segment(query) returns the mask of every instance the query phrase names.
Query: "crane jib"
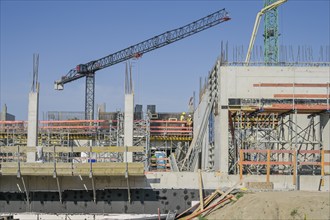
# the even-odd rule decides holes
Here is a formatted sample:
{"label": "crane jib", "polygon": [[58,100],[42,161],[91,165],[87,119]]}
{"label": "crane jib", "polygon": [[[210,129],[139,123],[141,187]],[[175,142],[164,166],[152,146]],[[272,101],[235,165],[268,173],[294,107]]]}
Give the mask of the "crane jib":
{"label": "crane jib", "polygon": [[100,58],[100,59],[91,61],[85,64],[80,64],[76,66],[76,68],[72,69],[64,76],[60,80],[56,81],[54,86],[56,90],[64,90],[64,84],[74,81],[83,77],[86,77],[85,98],[85,115],[86,119],[93,119],[94,115],[95,79],[95,72],[105,68],[133,58],[137,58],[148,52],[170,44],[200,32],[223,22],[230,20],[227,10],[223,9],[218,11],[179,28],[168,31],[144,41],[107,56]]}
{"label": "crane jib", "polygon": [[182,27],[168,31],[154,37],[132,46],[94,61],[89,62],[85,64],[81,64],[77,65],[73,72],[72,69],[66,76],[61,78],[57,83],[65,84],[74,80],[82,77],[86,74],[91,73],[127,60],[133,58],[141,57],[143,54],[164,46],[187,37],[204,30],[221,23],[230,20],[228,16],[228,12],[224,9],[223,9],[216,12],[186,25]]}

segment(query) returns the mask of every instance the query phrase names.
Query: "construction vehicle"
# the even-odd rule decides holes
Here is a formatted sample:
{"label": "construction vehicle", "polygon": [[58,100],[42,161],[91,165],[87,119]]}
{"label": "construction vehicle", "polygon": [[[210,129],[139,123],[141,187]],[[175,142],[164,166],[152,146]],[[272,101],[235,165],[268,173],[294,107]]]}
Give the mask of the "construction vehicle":
{"label": "construction vehicle", "polygon": [[96,71],[101,70],[105,68],[133,58],[141,57],[144,54],[182,39],[207,29],[223,22],[230,20],[230,19],[226,10],[222,9],[200,19],[179,28],[171,30],[134,45],[99,59],[91,61],[87,63],[77,65],[76,68],[72,69],[64,76],[63,75],[59,81],[55,81],[55,90],[64,90],[64,84],[74,81],[81,78],[86,77],[85,98],[85,119],[94,119],[94,109],[95,87],[95,75]]}

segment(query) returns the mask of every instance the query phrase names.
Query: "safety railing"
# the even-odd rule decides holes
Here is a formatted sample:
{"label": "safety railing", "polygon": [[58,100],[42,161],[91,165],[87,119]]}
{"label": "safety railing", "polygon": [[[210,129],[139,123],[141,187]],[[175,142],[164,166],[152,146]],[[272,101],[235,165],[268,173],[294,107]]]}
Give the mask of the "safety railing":
{"label": "safety railing", "polygon": [[175,135],[179,134],[184,135],[191,135],[192,133],[192,124],[189,122],[185,120],[184,121],[164,120],[151,120],[150,123],[151,124],[150,129],[150,133],[152,134],[156,134]]}
{"label": "safety railing", "polygon": [[170,163],[169,158],[150,158],[150,171],[159,172],[167,172],[171,171],[170,167]]}
{"label": "safety railing", "polygon": [[[73,176],[94,175],[98,176],[105,175],[126,175],[127,172],[130,175],[143,175],[144,171],[144,165],[143,161],[138,161],[134,159],[134,153],[141,155],[146,149],[142,146],[125,147],[117,146],[69,147],[61,147],[57,146],[45,147],[9,146],[0,146],[0,169],[1,175],[46,175]],[[123,158],[125,153],[129,154],[129,153],[133,154],[133,162],[125,162]],[[31,157],[33,161],[31,163]]]}
{"label": "safety railing", "polygon": [[[294,175],[293,176],[293,184],[295,184],[299,169],[296,168],[306,165],[313,166],[319,166],[321,171],[322,178],[325,174],[325,166],[330,166],[330,162],[325,160],[325,154],[330,154],[330,150],[276,150],[265,149],[261,150],[249,149],[240,149],[239,164],[238,162],[239,168],[240,178],[242,181],[243,177],[244,166],[257,166],[262,165],[266,170],[266,182],[269,183],[270,181],[271,168],[275,166],[289,166],[290,174]],[[304,155],[315,155],[318,154],[319,156],[317,161],[313,161],[303,160]]]}

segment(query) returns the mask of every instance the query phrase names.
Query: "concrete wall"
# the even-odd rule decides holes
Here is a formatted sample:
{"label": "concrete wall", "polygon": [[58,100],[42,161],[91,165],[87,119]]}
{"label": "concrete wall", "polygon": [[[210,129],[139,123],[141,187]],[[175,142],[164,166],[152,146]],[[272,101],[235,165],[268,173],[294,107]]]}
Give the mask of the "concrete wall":
{"label": "concrete wall", "polygon": [[[199,104],[194,113],[193,124],[194,128],[193,129],[193,137],[197,137],[202,125],[203,119],[208,105],[208,101],[209,93],[207,90],[202,96]],[[208,161],[208,134],[209,132],[207,127],[205,134],[203,138],[202,151],[201,149],[202,157],[201,169],[203,170],[207,169]]]}
{"label": "concrete wall", "polygon": [[[139,177],[130,176],[130,188],[135,189],[141,188],[146,189],[199,189],[198,177],[198,173],[188,172],[171,172],[167,173],[159,172],[145,174],[145,176]],[[219,172],[202,172],[202,177],[203,187],[206,189],[214,189],[226,187],[231,187],[239,182],[239,175],[226,175]],[[24,179],[26,187],[29,192],[46,191],[58,192],[56,179],[49,177],[26,177],[25,175]],[[82,178],[76,177],[59,177],[60,187],[62,191],[67,190],[92,190],[92,182],[90,178],[84,175]],[[112,189],[127,189],[127,180],[123,177],[94,177],[94,182],[97,190]],[[22,184],[22,180],[13,176],[1,176],[0,181],[0,192],[20,192],[20,189],[24,192],[24,187]],[[275,190],[294,190],[293,179],[292,175],[270,175],[270,182],[273,182]],[[300,176],[300,190],[308,190],[317,191],[319,188],[320,176],[314,176],[307,175],[303,176]],[[242,187],[247,182],[266,182],[266,175],[247,175],[243,177],[243,184],[237,187]],[[325,176],[325,185],[320,189],[323,191],[330,191],[330,176]]]}
{"label": "concrete wall", "polygon": [[[326,87],[281,87],[261,87],[256,85],[263,83],[323,83],[330,82],[330,70],[328,66],[324,67],[286,67],[282,66],[270,67],[257,66],[259,67],[229,66],[221,66],[218,70],[220,76],[219,79],[219,106],[218,106],[220,114],[215,119],[217,128],[216,132],[216,156],[218,159],[215,169],[223,173],[228,173],[228,99],[233,98],[243,99],[246,98],[260,99],[265,98],[274,98],[274,94],[316,94],[325,95],[329,93]],[[324,148],[329,147],[329,138],[330,136],[327,116],[322,116],[322,123],[326,125],[323,130],[323,136]],[[308,122],[306,116],[299,116],[298,121],[303,127]]]}
{"label": "concrete wall", "polygon": [[[330,82],[329,75],[329,67],[283,67],[279,66],[273,67],[252,67],[230,66],[222,66],[220,69],[220,81],[221,99],[220,101],[221,105],[228,105],[228,98],[273,98],[273,94],[280,94],[293,93],[294,91],[292,87],[278,87],[274,88],[264,87],[255,87],[254,84],[265,83],[323,83]],[[323,87],[316,87],[312,89],[307,87],[295,87],[295,93],[300,94],[327,94],[327,88]]]}
{"label": "concrete wall", "polygon": [[[191,207],[192,201],[199,201],[199,192],[198,173],[187,172],[167,173],[158,172],[160,173],[150,173],[143,177],[130,177],[130,188],[127,187],[127,183],[125,177],[98,177],[94,178],[96,190],[96,202],[93,201],[93,193],[91,179],[85,176],[81,178],[77,177],[59,177],[59,182],[62,200],[60,203],[60,196],[56,181],[56,178],[47,177],[30,177],[24,176],[24,180],[29,197],[29,203],[26,203],[27,199],[22,180],[13,176],[1,176],[0,181],[0,212],[35,212],[58,213],[157,213],[158,207],[161,213],[168,213],[169,210],[181,212]],[[219,172],[202,172],[202,179],[204,196],[210,195],[216,189],[220,188],[224,191],[239,182],[239,175],[223,175]],[[286,176],[282,175],[272,175],[270,178],[275,190],[294,190],[293,179],[291,175]],[[317,191],[320,185],[320,176],[300,176],[300,190]],[[250,176],[243,176],[243,183],[237,186],[238,189],[245,186],[249,183],[263,183],[267,180],[265,175]],[[325,176],[325,183],[320,190],[329,192],[330,186],[330,176]]]}

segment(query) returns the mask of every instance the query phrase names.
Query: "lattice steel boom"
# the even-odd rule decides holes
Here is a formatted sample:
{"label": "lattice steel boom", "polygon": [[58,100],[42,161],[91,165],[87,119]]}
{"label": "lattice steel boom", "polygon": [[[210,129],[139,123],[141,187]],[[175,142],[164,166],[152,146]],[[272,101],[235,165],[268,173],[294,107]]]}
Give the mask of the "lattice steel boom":
{"label": "lattice steel boom", "polygon": [[[264,57],[266,65],[275,64],[279,62],[278,57],[278,40],[279,36],[278,15],[278,7],[275,7],[270,10],[268,10],[266,14],[265,12],[264,23]],[[265,0],[264,3],[264,7],[266,7],[276,2],[276,0]]]}
{"label": "lattice steel boom", "polygon": [[96,60],[91,61],[85,64],[80,64],[76,66],[76,68],[70,70],[66,75],[61,77],[61,79],[55,82],[55,90],[61,90],[64,88],[64,84],[68,83],[83,77],[87,77],[86,82],[85,113],[86,119],[93,119],[94,115],[94,101],[95,93],[94,95],[95,81],[95,72],[97,71],[116,64],[127,60],[133,58],[141,57],[143,54],[172,43],[192,35],[209,28],[226,21],[230,20],[227,10],[223,9],[218,11],[193,22],[182,27],[175,29],[166,32],[117,52]]}

